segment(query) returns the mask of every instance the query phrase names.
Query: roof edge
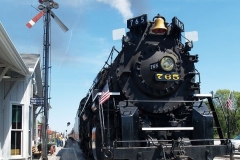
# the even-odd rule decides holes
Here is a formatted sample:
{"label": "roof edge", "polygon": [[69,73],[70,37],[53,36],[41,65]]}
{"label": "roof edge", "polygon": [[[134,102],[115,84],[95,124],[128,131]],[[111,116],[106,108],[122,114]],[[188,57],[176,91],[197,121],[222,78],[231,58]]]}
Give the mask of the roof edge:
{"label": "roof edge", "polygon": [[25,76],[30,74],[28,69],[26,65],[23,61],[14,45],[6,31],[1,22],[0,23],[0,35],[4,38],[2,39],[3,41],[5,46],[9,49],[11,56],[20,68],[19,68],[22,72],[23,76],[24,74]]}

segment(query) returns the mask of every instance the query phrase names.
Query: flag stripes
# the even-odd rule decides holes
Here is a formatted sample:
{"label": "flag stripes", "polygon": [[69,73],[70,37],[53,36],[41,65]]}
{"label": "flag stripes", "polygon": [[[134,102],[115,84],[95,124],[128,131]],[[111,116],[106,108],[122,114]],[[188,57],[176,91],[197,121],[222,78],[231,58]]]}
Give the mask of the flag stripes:
{"label": "flag stripes", "polygon": [[99,103],[102,104],[110,98],[110,94],[109,90],[108,83],[106,83],[102,91],[101,98],[100,96]]}
{"label": "flag stripes", "polygon": [[232,108],[232,92],[230,92],[229,96],[225,105],[225,107],[231,110]]}

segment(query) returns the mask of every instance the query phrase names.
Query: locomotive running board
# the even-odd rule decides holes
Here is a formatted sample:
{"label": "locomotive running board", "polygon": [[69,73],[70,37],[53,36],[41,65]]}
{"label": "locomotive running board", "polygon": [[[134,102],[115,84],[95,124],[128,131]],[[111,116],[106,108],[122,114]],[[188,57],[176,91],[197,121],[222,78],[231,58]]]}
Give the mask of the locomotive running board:
{"label": "locomotive running board", "polygon": [[212,98],[212,94],[194,94],[193,97],[202,98]]}
{"label": "locomotive running board", "polygon": [[143,127],[142,130],[151,130],[149,131],[154,130],[159,130],[163,131],[168,130],[194,130],[194,127]]}

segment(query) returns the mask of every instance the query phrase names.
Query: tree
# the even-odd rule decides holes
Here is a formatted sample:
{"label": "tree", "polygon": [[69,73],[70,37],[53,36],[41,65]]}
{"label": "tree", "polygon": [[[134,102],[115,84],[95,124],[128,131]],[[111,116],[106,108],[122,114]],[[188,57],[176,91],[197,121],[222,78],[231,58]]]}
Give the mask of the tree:
{"label": "tree", "polygon": [[234,137],[240,133],[240,92],[233,91],[232,94],[233,95],[232,102],[232,108],[231,110],[225,107],[225,105],[229,96],[230,92],[230,90],[224,89],[218,89],[214,95],[215,99],[214,103],[215,105],[217,114],[224,134],[227,135],[227,128],[228,130],[227,123],[227,116],[229,116],[229,121],[230,131],[231,137]]}

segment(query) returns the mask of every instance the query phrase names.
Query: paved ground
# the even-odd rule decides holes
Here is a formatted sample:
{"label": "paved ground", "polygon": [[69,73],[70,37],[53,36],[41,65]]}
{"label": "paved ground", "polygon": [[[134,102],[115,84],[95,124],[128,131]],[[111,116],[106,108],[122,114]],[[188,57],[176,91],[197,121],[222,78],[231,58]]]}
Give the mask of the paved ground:
{"label": "paved ground", "polygon": [[82,152],[77,142],[73,140],[69,139],[68,140],[65,145],[64,148],[63,148],[58,152],[56,156],[58,157],[59,155],[60,159],[61,160],[87,160],[83,153]]}
{"label": "paved ground", "polygon": [[[82,152],[77,142],[70,139],[68,139],[64,147],[56,147],[56,152],[53,153],[55,154],[50,155],[49,153],[48,157],[48,160],[90,160],[86,158]],[[32,160],[42,160],[41,156],[40,158],[35,158]]]}
{"label": "paved ground", "polygon": [[[91,160],[87,158],[86,158],[82,152],[77,142],[71,139],[68,139],[64,147],[56,147],[56,151],[55,153],[51,155],[49,153],[48,157],[48,160]],[[223,157],[215,157],[214,160],[230,160],[229,156],[225,156]],[[236,149],[236,152],[234,156],[234,160],[240,160],[240,151],[239,153]],[[36,158],[32,160],[42,160],[41,156],[40,158]]]}

